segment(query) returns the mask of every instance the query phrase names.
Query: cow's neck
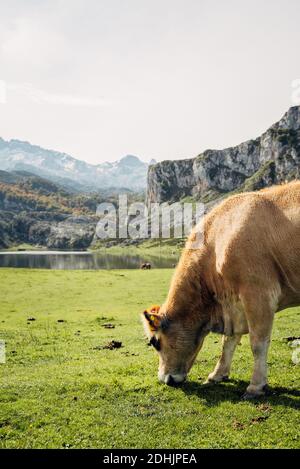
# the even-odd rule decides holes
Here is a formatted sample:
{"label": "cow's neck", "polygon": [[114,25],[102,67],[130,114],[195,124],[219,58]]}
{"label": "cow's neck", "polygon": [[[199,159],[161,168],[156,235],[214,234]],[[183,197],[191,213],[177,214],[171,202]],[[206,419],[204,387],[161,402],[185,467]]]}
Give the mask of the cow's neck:
{"label": "cow's neck", "polygon": [[218,304],[214,298],[214,289],[210,278],[213,276],[211,268],[211,259],[209,253],[203,249],[191,251],[184,251],[174,274],[165,306],[166,311],[170,319],[178,317],[189,316],[189,319],[195,323],[201,323],[206,322],[210,330],[217,332],[223,332],[223,323],[222,312]]}

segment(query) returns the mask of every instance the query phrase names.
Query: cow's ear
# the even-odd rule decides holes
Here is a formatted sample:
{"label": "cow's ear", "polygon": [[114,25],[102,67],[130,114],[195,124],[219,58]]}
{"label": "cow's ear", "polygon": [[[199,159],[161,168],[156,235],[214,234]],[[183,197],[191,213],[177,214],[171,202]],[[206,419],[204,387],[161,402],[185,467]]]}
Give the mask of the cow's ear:
{"label": "cow's ear", "polygon": [[[161,322],[161,316],[151,308],[151,309],[147,310],[142,313],[142,318],[146,334],[148,338],[151,338],[155,332],[159,329]],[[157,307],[155,311],[159,311]]]}
{"label": "cow's ear", "polygon": [[160,315],[156,313],[152,313],[147,311],[144,311],[144,316],[149,325],[149,326],[152,331],[156,331],[159,329],[161,320],[161,316]]}

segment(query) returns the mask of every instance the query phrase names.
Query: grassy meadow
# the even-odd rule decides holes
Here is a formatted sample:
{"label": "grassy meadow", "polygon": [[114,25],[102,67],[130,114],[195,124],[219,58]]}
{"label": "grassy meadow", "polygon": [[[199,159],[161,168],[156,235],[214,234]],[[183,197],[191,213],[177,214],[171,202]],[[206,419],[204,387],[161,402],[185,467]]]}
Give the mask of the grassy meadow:
{"label": "grassy meadow", "polygon": [[[182,387],[172,388],[159,384],[157,380],[157,357],[143,336],[139,313],[150,304],[163,302],[173,270],[129,271],[67,271],[0,269],[0,338],[6,341],[6,364],[0,364],[0,448],[273,448],[300,448],[300,365],[294,365],[291,359],[292,351],[285,338],[300,335],[300,308],[279,313],[276,318],[269,358],[269,380],[272,391],[270,396],[254,402],[245,402],[240,399],[250,378],[252,363],[248,337],[244,337],[235,355],[231,379],[228,383],[204,386],[203,382],[212,370],[220,353],[221,337],[213,334],[208,337],[187,381]],[[123,342],[121,348],[111,350],[102,348],[112,340]]]}

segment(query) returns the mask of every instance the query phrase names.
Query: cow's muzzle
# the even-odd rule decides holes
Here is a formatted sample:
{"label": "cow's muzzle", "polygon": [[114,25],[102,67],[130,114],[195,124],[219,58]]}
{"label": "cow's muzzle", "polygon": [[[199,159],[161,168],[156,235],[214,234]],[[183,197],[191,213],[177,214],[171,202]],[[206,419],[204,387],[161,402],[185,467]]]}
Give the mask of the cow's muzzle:
{"label": "cow's muzzle", "polygon": [[159,374],[158,379],[159,377],[159,381],[170,386],[176,386],[182,383],[186,380],[186,374]]}

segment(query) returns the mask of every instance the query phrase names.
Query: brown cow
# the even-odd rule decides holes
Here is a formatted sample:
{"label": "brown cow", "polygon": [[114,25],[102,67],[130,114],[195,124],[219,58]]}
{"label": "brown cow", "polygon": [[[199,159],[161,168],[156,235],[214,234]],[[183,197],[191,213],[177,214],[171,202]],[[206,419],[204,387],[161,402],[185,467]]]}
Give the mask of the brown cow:
{"label": "brown cow", "polygon": [[[274,316],[276,312],[289,307],[300,305],[300,181],[284,185],[272,187],[261,191],[241,194],[230,197],[212,210],[192,232],[174,274],[166,301],[161,307],[142,313],[146,332],[159,354],[159,380],[167,384],[174,384],[184,381],[203,343],[205,336],[211,331],[223,334],[223,347],[222,354],[214,370],[208,377],[208,382],[219,382],[228,378],[234,351],[243,334],[249,333],[251,346],[254,358],[254,370],[245,398],[264,395],[267,383],[267,370],[266,363]],[[201,245],[196,242],[202,229],[203,235]]]}

